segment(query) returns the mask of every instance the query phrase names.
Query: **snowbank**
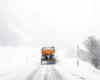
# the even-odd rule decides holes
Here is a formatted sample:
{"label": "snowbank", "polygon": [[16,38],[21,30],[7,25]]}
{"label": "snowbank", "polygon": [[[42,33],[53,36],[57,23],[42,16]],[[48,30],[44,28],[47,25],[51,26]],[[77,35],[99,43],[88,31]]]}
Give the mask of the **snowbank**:
{"label": "snowbank", "polygon": [[[79,77],[79,79],[90,80],[100,80],[100,71],[96,69],[90,64],[87,62],[85,62],[81,60],[79,60],[79,67],[77,64],[77,59],[75,58],[65,58],[67,59],[62,59],[64,60],[60,61],[60,63],[58,63],[56,67],[59,71],[59,68],[63,71],[62,74],[65,73],[67,73],[67,76],[69,73],[69,76],[72,76],[72,80],[78,80]],[[73,76],[77,78],[75,79],[73,79]]]}
{"label": "snowbank", "polygon": [[17,47],[19,48],[11,47],[0,47],[0,75],[6,74],[11,72],[24,66],[28,64],[35,64],[35,63],[39,64],[39,63],[40,59],[39,61],[40,52],[39,54],[39,49],[30,47]]}

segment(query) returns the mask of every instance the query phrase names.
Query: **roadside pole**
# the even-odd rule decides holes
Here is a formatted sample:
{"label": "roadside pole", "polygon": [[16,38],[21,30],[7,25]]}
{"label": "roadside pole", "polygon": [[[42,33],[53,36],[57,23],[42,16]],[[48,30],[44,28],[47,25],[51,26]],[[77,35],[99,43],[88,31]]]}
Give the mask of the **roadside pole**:
{"label": "roadside pole", "polygon": [[28,62],[28,53],[26,53],[26,62]]}
{"label": "roadside pole", "polygon": [[79,44],[77,47],[77,67],[79,67]]}

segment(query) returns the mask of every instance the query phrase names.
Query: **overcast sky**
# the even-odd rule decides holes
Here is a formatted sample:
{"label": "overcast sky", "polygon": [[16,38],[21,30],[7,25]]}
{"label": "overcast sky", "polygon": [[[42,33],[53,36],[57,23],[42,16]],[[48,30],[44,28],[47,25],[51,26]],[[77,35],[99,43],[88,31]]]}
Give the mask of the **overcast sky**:
{"label": "overcast sky", "polygon": [[81,43],[83,40],[87,38],[87,36],[93,35],[100,39],[100,16],[100,0],[0,0],[0,41],[0,45],[5,46],[7,45],[12,46],[26,45],[39,46],[51,45],[55,45],[56,47],[65,48],[66,48],[73,45],[74,46]]}

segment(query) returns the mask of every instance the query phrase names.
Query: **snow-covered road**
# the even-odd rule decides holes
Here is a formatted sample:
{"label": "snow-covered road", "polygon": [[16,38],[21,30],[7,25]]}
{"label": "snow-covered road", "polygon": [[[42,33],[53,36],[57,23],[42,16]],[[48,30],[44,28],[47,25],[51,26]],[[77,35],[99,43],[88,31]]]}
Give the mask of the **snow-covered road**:
{"label": "snow-covered road", "polygon": [[39,66],[34,72],[32,72],[26,80],[67,80],[65,79],[64,78],[55,68],[54,65],[43,65]]}
{"label": "snow-covered road", "polygon": [[58,68],[56,64],[54,65],[50,64],[46,64],[44,65],[32,65],[34,66],[30,65],[25,65],[13,71],[0,76],[0,80],[7,80],[5,79],[10,80],[87,80],[83,78],[83,79],[79,76],[80,77],[75,76],[71,76],[74,74],[70,73],[64,69],[64,67],[59,66]]}

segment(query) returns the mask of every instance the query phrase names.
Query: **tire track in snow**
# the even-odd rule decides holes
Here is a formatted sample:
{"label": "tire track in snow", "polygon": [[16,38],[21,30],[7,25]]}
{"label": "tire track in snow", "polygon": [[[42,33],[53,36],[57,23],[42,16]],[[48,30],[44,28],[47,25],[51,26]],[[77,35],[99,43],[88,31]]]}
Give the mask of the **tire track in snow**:
{"label": "tire track in snow", "polygon": [[43,78],[43,80],[65,80],[61,74],[52,66],[49,65],[47,68],[46,72]]}
{"label": "tire track in snow", "polygon": [[36,70],[32,72],[26,80],[43,80],[43,75],[44,75],[47,68],[47,65],[40,65]]}
{"label": "tire track in snow", "polygon": [[51,65],[43,65],[39,66],[36,70],[32,72],[26,80],[65,80],[63,76]]}
{"label": "tire track in snow", "polygon": [[54,80],[65,80],[63,76],[54,68],[52,68],[53,73],[52,71],[53,75],[55,75],[54,79],[55,78]]}

